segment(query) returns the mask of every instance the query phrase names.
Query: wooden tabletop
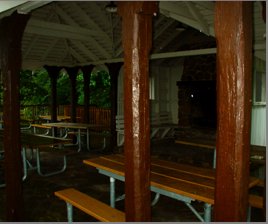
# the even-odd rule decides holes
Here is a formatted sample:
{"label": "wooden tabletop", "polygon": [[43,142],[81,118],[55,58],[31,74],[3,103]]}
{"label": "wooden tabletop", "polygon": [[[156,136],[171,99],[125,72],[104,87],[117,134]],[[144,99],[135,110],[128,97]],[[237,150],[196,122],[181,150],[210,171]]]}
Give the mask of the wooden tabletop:
{"label": "wooden tabletop", "polygon": [[216,141],[214,140],[208,140],[193,138],[189,139],[191,138],[179,138],[175,140],[175,143],[178,144],[193,146],[200,147],[200,148],[215,149],[216,145]]}
{"label": "wooden tabletop", "polygon": [[71,143],[72,141],[72,139],[66,139],[49,136],[45,135],[29,134],[25,133],[21,133],[21,141],[22,145],[23,145],[31,147],[41,147],[45,146],[62,144]]}
{"label": "wooden tabletop", "polygon": [[43,123],[42,125],[48,126],[51,127],[66,128],[79,129],[83,129],[98,128],[103,127],[103,125],[95,124],[78,123],[64,122],[58,122],[54,123]]}
{"label": "wooden tabletop", "polygon": [[[23,146],[32,147],[40,147],[54,145],[62,144],[67,143],[69,143],[73,140],[69,139],[57,138],[56,137],[41,135],[26,133],[21,133],[21,143]],[[0,141],[3,141],[3,130],[1,130],[0,133]]]}
{"label": "wooden tabletop", "polygon": [[[171,192],[192,198],[193,199],[202,201],[210,204],[214,204],[215,175],[215,170],[211,169],[176,163],[153,158],[151,160],[151,186],[152,186]],[[110,155],[108,156],[103,156],[95,158],[89,159],[84,160],[83,163],[93,167],[107,171],[121,176],[125,176],[124,167],[124,157],[121,155]],[[255,186],[259,183],[259,179],[252,177],[250,181],[249,187]]]}
{"label": "wooden tabletop", "polygon": [[[69,120],[72,118],[70,116],[58,115],[57,118],[58,121]],[[40,115],[39,118],[46,120],[51,120],[51,115]]]}

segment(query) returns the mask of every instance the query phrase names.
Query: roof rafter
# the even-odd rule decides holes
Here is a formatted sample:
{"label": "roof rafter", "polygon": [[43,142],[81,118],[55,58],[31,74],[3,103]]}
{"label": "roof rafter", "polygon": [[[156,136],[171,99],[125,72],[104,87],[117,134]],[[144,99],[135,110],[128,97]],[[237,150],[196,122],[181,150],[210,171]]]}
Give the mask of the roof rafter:
{"label": "roof rafter", "polygon": [[35,36],[31,42],[29,46],[27,46],[27,50],[24,52],[23,57],[24,59],[27,58],[27,57],[30,53],[33,48],[38,40],[39,39],[38,36]]}
{"label": "roof rafter", "polygon": [[52,2],[53,1],[25,1],[19,0],[21,1],[1,1],[0,14],[0,18],[11,15],[13,12],[17,10],[19,12],[17,13],[26,14],[32,11],[33,10],[43,6]]}
{"label": "roof rafter", "polygon": [[[201,30],[204,28],[200,25],[200,22],[196,20],[197,19],[192,16],[190,16],[191,13],[188,8],[183,7],[179,7],[176,3],[174,5],[174,2],[160,1],[159,7],[161,13],[168,17],[170,17],[185,24],[194,28],[200,31]],[[209,28],[208,33],[203,32],[208,35],[212,35],[213,33],[214,32],[210,33],[211,29],[210,30]]]}
{"label": "roof rafter", "polygon": [[164,42],[161,46],[161,48],[157,49],[156,52],[162,51],[160,50],[164,48],[177,37],[182,33],[180,32],[173,32],[172,35],[171,35],[167,38],[166,38]]}
{"label": "roof rafter", "polygon": [[69,47],[69,51],[72,56],[78,61],[83,61],[81,62],[86,63],[86,60],[81,56],[71,47]]}
{"label": "roof rafter", "polygon": [[71,41],[72,46],[73,45],[81,51],[86,55],[87,55],[93,60],[97,60],[99,59],[84,46],[86,45],[84,45],[79,41]]}
{"label": "roof rafter", "polygon": [[58,41],[58,39],[54,39],[50,45],[43,54],[41,60],[45,60],[45,59],[47,56],[56,45]]}
{"label": "roof rafter", "polygon": [[165,32],[167,28],[173,24],[174,22],[175,21],[171,20],[167,22],[163,25],[161,27],[158,31],[157,29],[157,33],[156,31],[155,34],[153,38],[155,40],[164,32]]}
{"label": "roof rafter", "polygon": [[189,10],[193,16],[197,21],[199,21],[201,29],[200,31],[204,33],[209,34],[209,30],[207,22],[205,21],[203,17],[196,8],[194,4],[193,3],[189,1],[185,1],[185,3],[187,6]]}
{"label": "roof rafter", "polygon": [[111,39],[110,38],[104,31],[99,28],[98,24],[95,23],[85,12],[86,11],[83,11],[77,3],[73,2],[71,2],[71,6],[72,4],[73,9],[77,11],[79,16],[85,20],[90,26],[91,27],[101,33],[102,33],[104,38],[111,43]]}
{"label": "roof rafter", "polygon": [[[56,6],[55,9],[58,14],[59,14],[60,18],[66,22],[67,23],[73,26],[80,26],[71,18],[58,6]],[[97,42],[97,41],[91,37],[86,37],[88,38],[82,40],[87,41],[88,41],[92,42],[99,52],[104,55],[104,58],[108,58],[112,56]],[[83,39],[78,39],[81,40]]]}
{"label": "roof rafter", "polygon": [[[25,30],[26,33],[39,34],[44,35],[44,33],[47,33],[47,36],[53,36],[57,37],[66,38],[66,36],[70,36],[73,39],[79,39],[86,40],[92,36],[98,36],[102,37],[101,34],[95,31],[82,28],[75,26],[68,25],[56,23],[42,21],[40,20],[33,19],[29,21]],[[39,31],[42,30],[44,31]]]}

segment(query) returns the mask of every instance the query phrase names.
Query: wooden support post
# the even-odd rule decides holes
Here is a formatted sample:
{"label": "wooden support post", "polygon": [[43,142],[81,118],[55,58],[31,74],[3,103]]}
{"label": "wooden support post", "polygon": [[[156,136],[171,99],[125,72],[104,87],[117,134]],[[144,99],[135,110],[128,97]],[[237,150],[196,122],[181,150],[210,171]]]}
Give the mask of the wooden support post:
{"label": "wooden support post", "polygon": [[71,109],[70,107],[71,113],[71,122],[76,122],[76,115],[77,97],[76,84],[76,80],[78,72],[79,67],[74,67],[72,68],[65,68],[69,76],[71,85]]}
{"label": "wooden support post", "polygon": [[111,78],[111,88],[110,92],[111,104],[111,113],[110,117],[111,121],[110,126],[111,133],[110,146],[110,150],[113,151],[117,146],[117,140],[116,125],[117,105],[117,99],[118,93],[117,95],[118,87],[118,77],[121,66],[122,68],[123,63],[121,62],[117,63],[107,63],[106,66],[108,67],[110,76]]}
{"label": "wooden support post", "polygon": [[83,119],[84,123],[89,123],[89,109],[90,93],[90,89],[89,85],[90,83],[91,73],[94,67],[94,65],[87,65],[89,66],[85,66],[81,67],[82,73],[83,71],[84,85],[84,115]]}
{"label": "wooden support post", "polygon": [[[62,68],[60,67],[54,66],[50,66],[44,65],[46,66],[43,66],[47,71],[49,75],[51,83],[51,122],[57,122],[57,81],[59,74],[59,73]],[[54,133],[56,134],[56,130]]]}
{"label": "wooden support post", "polygon": [[215,22],[215,31],[217,43],[217,112],[218,116],[217,129],[217,159],[215,199],[214,221],[234,222],[235,221],[246,221],[248,202],[249,164],[250,140],[251,100],[252,66],[252,2],[246,2],[242,1],[232,2],[216,1]]}
{"label": "wooden support post", "polygon": [[[0,39],[0,52],[1,68],[3,80],[3,106],[4,135],[3,142],[3,146],[5,154],[5,172],[6,194],[6,221],[15,222],[24,221],[22,178],[22,162],[21,151],[20,128],[20,112],[19,89],[19,81],[21,65],[21,45],[22,37],[25,27],[30,16],[28,15],[22,15],[15,12],[11,15],[0,20],[0,28],[1,32]],[[0,209],[3,209],[2,204]]]}
{"label": "wooden support post", "polygon": [[119,13],[122,17],[123,42],[124,54],[124,127],[125,141],[124,145],[125,161],[126,166],[125,169],[125,201],[126,221],[151,221],[150,172],[150,131],[149,108],[149,54],[152,44],[152,16],[157,10],[157,2],[119,2]]}

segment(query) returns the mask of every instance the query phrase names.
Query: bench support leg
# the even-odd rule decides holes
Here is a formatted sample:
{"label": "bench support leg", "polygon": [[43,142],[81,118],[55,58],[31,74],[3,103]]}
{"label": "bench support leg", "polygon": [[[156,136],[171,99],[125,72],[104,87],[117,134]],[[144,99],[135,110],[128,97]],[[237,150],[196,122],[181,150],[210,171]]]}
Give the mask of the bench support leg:
{"label": "bench support leg", "polygon": [[90,141],[89,143],[90,139],[90,136],[89,138],[90,132],[89,134],[89,129],[87,129],[86,139],[87,137],[86,142],[87,146],[87,150],[90,151]]}
{"label": "bench support leg", "polygon": [[250,222],[251,220],[251,206],[249,206],[248,209],[247,218],[247,222]]}
{"label": "bench support leg", "polygon": [[213,168],[216,169],[216,148],[214,148],[213,157]]}
{"label": "bench support leg", "polygon": [[153,206],[159,201],[160,195],[161,194],[157,193],[156,194],[152,202],[151,201],[151,206]]}
{"label": "bench support leg", "polygon": [[211,222],[211,204],[205,203],[204,206],[204,221],[207,222]]}
{"label": "bench support leg", "polygon": [[103,145],[101,150],[104,150],[106,147],[106,137],[104,135],[103,141]]}
{"label": "bench support leg", "polygon": [[153,126],[150,137],[151,139],[154,138],[159,130],[159,128],[154,128]]}
{"label": "bench support leg", "polygon": [[82,130],[78,129],[78,137],[77,135],[78,141],[78,151],[76,152],[80,152],[81,150],[81,146],[82,148],[81,143],[81,131]]}
{"label": "bench support leg", "polygon": [[[21,154],[22,153],[23,170],[23,174],[22,181],[24,181],[27,177],[27,172],[28,174],[27,167],[27,161],[28,163],[26,155],[26,150],[23,146],[22,150]],[[0,184],[0,188],[2,188],[6,186],[6,184],[4,183],[2,184]],[[2,154],[0,155],[4,157],[4,153],[0,152]]]}
{"label": "bench support leg", "polygon": [[204,222],[204,219],[197,211],[191,204],[192,203],[185,202],[185,203],[188,207],[194,214],[201,222]]}
{"label": "bench support leg", "polygon": [[163,131],[163,132],[160,138],[162,139],[165,138],[168,133],[169,132],[173,129],[170,127],[166,127]]}
{"label": "bench support leg", "polygon": [[27,161],[26,154],[26,150],[23,146],[22,150],[22,154],[23,166],[23,172],[24,174],[22,178],[23,182],[27,177]]}
{"label": "bench support leg", "polygon": [[73,207],[70,203],[66,202],[67,210],[67,215],[68,223],[72,223],[73,221]]}
{"label": "bench support leg", "polygon": [[40,176],[44,176],[46,177],[61,173],[65,171],[67,166],[67,162],[66,155],[63,156],[63,165],[61,169],[59,170],[44,174],[45,173],[42,173],[41,169],[40,154],[38,147],[36,150],[37,171]]}
{"label": "bench support leg", "polygon": [[110,206],[114,208],[115,208],[115,178],[111,177],[110,178]]}

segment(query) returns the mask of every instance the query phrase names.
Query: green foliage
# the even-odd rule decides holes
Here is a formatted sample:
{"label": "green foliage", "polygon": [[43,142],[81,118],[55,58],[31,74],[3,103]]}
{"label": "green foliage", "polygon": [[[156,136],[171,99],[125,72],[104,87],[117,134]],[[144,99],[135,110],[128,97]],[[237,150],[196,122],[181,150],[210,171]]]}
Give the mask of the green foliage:
{"label": "green foliage", "polygon": [[[51,85],[49,75],[45,69],[35,70],[37,71],[24,70],[20,72],[20,102],[22,106],[37,105],[49,105],[51,100]],[[92,105],[103,108],[107,108],[111,107],[110,90],[111,89],[110,76],[106,71],[102,70],[96,70],[91,73],[89,88],[90,86],[90,105]],[[57,103],[62,105],[66,105],[70,104],[71,94],[71,86],[69,76],[65,71],[61,72],[57,81]],[[79,106],[84,104],[84,85],[83,74],[80,72],[77,77],[77,98]],[[33,111],[28,107],[23,107],[25,108],[21,111],[27,119],[33,117]],[[3,106],[3,85],[0,85],[0,102]]]}
{"label": "green foliage", "polygon": [[[110,92],[111,85],[110,80],[110,76],[106,71],[102,70],[98,71],[96,71],[91,73],[90,82],[89,89],[90,87],[90,105],[92,105],[103,108],[107,108],[111,107]],[[79,73],[77,77],[77,86],[78,100],[78,104],[83,105],[84,103],[84,84],[83,74]]]}
{"label": "green foliage", "polygon": [[40,105],[47,104],[49,103],[49,99],[50,85],[49,78],[47,72],[44,71],[46,70],[41,70],[33,72],[29,70],[24,70],[26,71],[21,71],[20,76],[20,97],[21,105]]}
{"label": "green foliage", "polygon": [[90,103],[91,105],[95,105],[98,107],[102,107],[107,108],[111,107],[110,91],[111,87],[110,75],[105,71],[101,70],[91,74],[90,85]]}
{"label": "green foliage", "polygon": [[61,72],[57,81],[57,100],[58,104],[65,105],[70,104],[71,100],[71,86],[69,76],[66,72]]}
{"label": "green foliage", "polygon": [[[50,97],[51,86],[50,79],[46,70],[42,69],[34,72],[27,70],[21,71],[20,78],[20,91],[21,105],[42,105],[50,103]],[[106,108],[111,106],[110,95],[110,90],[111,86],[110,79],[110,75],[105,71],[102,70],[98,71],[92,72],[90,80],[90,105]],[[61,72],[57,81],[57,103],[63,105],[70,104],[71,94],[71,86],[69,76],[65,71]],[[84,103],[84,85],[83,74],[80,72],[77,77],[77,92],[78,104],[83,105]]]}

